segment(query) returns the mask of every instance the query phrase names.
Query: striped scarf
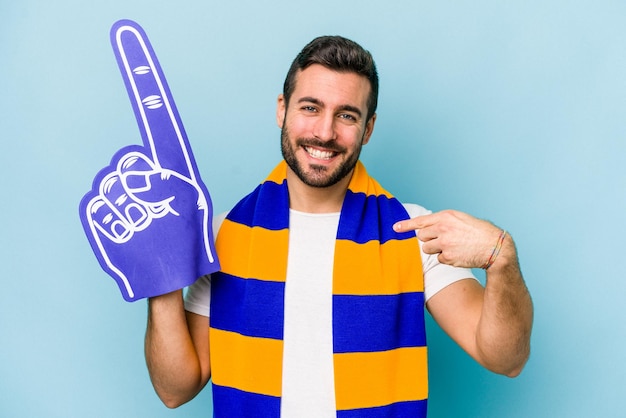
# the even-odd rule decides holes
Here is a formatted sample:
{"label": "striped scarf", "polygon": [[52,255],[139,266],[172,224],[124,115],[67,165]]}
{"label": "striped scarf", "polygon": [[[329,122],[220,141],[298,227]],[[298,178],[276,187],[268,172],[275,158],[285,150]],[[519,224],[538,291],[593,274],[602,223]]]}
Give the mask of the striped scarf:
{"label": "striped scarf", "polygon": [[[425,417],[428,391],[422,264],[415,232],[398,234],[391,228],[395,222],[408,218],[408,214],[401,204],[368,175],[360,161],[355,168],[341,211],[335,249],[333,276],[333,353],[337,418]],[[216,244],[222,271],[213,275],[211,292],[210,341],[213,386],[214,416],[218,418],[280,417],[280,403],[282,388],[282,370],[284,301],[289,233],[289,198],[286,177],[286,164],[283,160],[267,179],[233,208],[220,228]]]}

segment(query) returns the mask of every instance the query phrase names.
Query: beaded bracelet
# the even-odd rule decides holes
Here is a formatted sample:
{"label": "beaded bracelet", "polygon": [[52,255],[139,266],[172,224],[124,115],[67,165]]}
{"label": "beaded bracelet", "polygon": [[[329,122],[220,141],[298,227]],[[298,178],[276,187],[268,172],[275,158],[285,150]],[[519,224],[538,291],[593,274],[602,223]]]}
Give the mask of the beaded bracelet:
{"label": "beaded bracelet", "polygon": [[507,234],[506,230],[502,230],[502,231],[499,238],[497,243],[494,248],[488,260],[481,268],[485,270],[487,270],[495,261],[502,247],[505,238]]}

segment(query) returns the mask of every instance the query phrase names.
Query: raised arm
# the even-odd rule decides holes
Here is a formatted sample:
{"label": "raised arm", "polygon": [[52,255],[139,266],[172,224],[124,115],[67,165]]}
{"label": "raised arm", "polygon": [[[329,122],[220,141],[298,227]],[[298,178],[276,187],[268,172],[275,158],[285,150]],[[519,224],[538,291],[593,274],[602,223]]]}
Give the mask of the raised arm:
{"label": "raised arm", "polygon": [[513,377],[521,372],[529,356],[533,313],[532,301],[522,276],[514,242],[508,233],[488,222],[457,211],[444,211],[401,222],[394,227],[399,231],[418,230],[418,237],[423,243],[422,248],[425,253],[438,255],[440,262],[458,267],[475,268],[487,267],[485,289],[476,280],[461,280],[447,287],[428,300],[427,307],[433,317],[446,333],[477,361],[491,371]]}
{"label": "raised arm", "polygon": [[208,318],[184,310],[183,304],[182,291],[175,292],[149,299],[148,320],[145,342],[145,356],[152,383],[158,395],[165,405],[172,409],[194,398],[206,384],[210,377],[210,356],[209,351]]}

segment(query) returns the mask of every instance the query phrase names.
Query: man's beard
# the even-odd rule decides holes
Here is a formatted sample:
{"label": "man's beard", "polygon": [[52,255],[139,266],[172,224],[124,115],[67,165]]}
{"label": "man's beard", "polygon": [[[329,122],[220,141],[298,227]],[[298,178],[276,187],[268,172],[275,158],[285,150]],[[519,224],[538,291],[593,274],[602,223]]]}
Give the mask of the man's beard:
{"label": "man's beard", "polygon": [[[309,165],[309,172],[305,171],[298,161],[295,154],[296,151],[292,145],[290,136],[284,125],[281,131],[281,149],[283,157],[290,168],[298,177],[302,182],[309,186],[320,188],[330,187],[336,184],[352,172],[359,158],[362,146],[362,140],[352,154],[349,154],[346,160],[338,167],[333,172],[329,172],[327,167],[323,165]],[[334,140],[325,142],[317,139],[311,139],[297,138],[295,147],[310,146],[321,147],[342,154],[346,153],[346,149],[338,146]]]}

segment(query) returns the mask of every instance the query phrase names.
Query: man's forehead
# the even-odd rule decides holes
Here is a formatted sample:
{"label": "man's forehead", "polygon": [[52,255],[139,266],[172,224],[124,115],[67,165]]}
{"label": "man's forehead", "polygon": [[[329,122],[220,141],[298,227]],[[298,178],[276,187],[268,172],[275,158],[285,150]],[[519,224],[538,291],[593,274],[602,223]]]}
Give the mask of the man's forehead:
{"label": "man's forehead", "polygon": [[370,81],[364,76],[353,71],[345,70],[347,71],[331,69],[320,64],[314,64],[302,69],[298,70],[295,75],[294,94],[310,96],[316,93],[320,93],[330,88],[334,91],[349,95],[358,96],[366,100],[371,90]]}

